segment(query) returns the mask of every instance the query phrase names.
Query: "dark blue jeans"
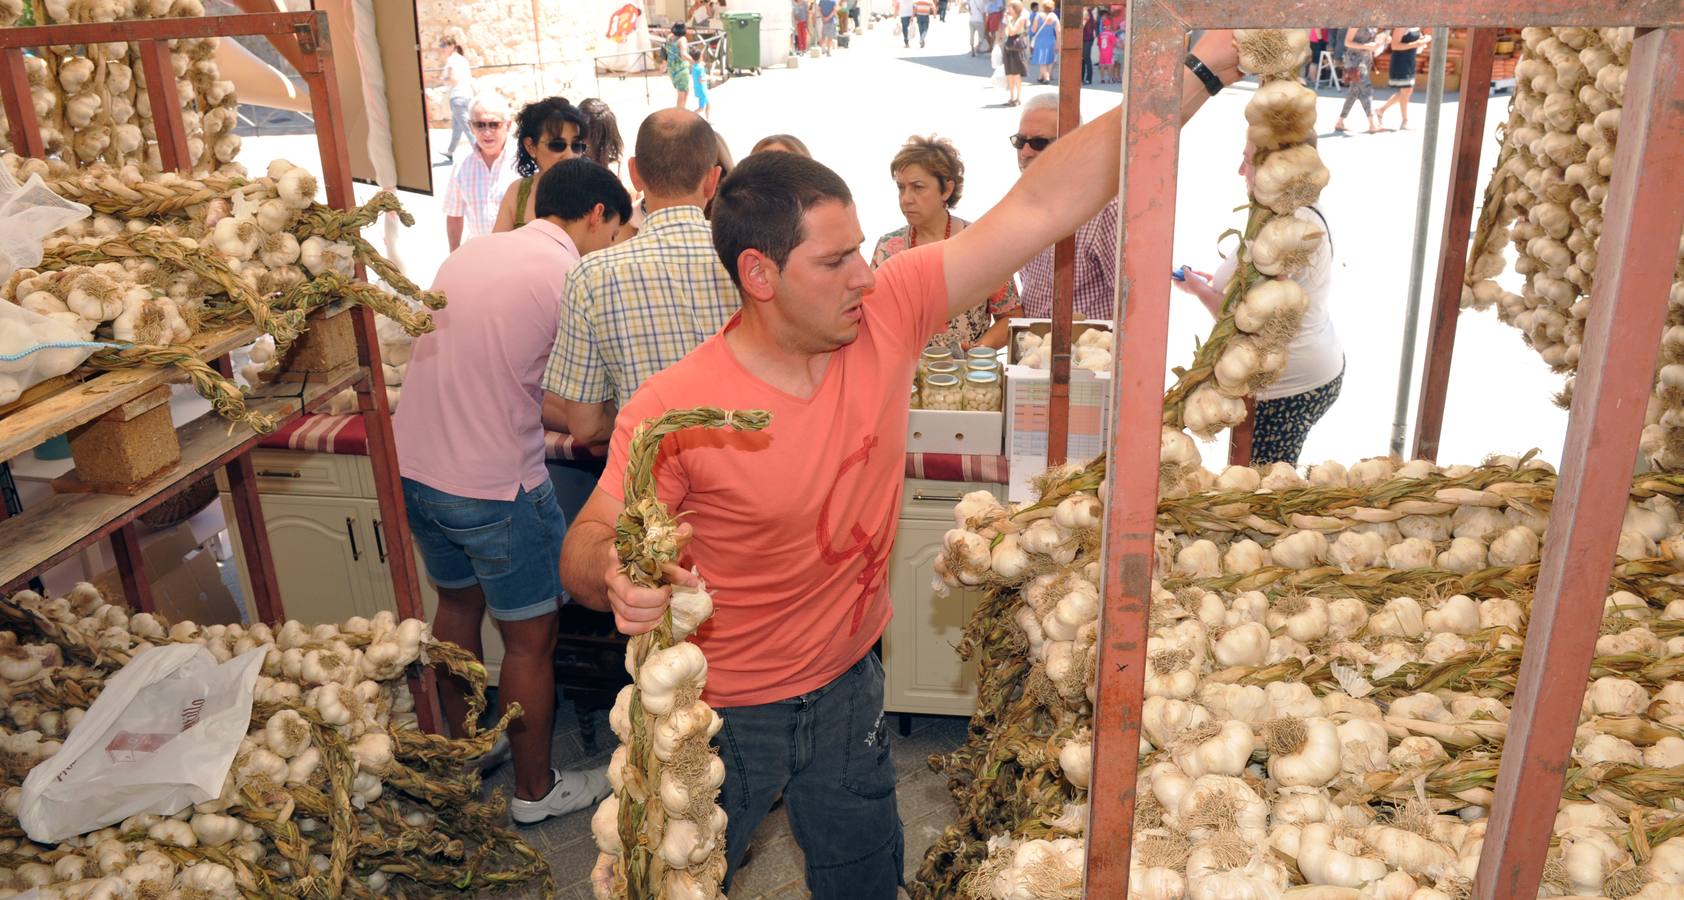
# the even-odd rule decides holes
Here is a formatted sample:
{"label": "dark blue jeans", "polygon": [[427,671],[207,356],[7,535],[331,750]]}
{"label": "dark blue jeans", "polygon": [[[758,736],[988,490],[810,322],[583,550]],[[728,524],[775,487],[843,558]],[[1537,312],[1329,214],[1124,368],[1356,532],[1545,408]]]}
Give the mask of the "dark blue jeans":
{"label": "dark blue jeans", "polygon": [[903,869],[903,834],[895,797],[895,772],[883,708],[884,672],[877,657],[871,653],[829,684],[795,698],[761,705],[718,709],[725,723],[715,739],[727,771],[719,802],[728,815],[726,890],[757,828],[781,793],[784,798],[793,833],[805,856],[807,885],[816,900],[894,900]]}

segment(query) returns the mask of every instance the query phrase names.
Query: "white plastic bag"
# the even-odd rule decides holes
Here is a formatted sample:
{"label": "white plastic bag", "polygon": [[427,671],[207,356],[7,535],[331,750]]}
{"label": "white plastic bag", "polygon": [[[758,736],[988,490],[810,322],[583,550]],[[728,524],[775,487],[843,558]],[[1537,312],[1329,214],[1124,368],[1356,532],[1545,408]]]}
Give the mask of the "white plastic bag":
{"label": "white plastic bag", "polygon": [[176,644],[146,649],[112,677],[57,753],[31,770],[24,782],[18,819],[32,840],[53,844],[145,812],[169,816],[189,806],[219,796],[241,741],[249,731],[254,688],[266,650],[257,648],[220,665],[204,647],[193,644]]}
{"label": "white plastic bag", "polygon": [[15,269],[34,267],[43,260],[42,245],[48,236],[69,224],[88,216],[91,211],[88,206],[61,198],[45,185],[38,174],[32,175],[20,186],[4,167],[0,165],[0,280],[7,278]]}
{"label": "white plastic bag", "polygon": [[83,340],[83,336],[76,328],[58,320],[40,315],[0,299],[0,405],[11,403],[25,390],[52,377],[70,372],[85,361],[95,350],[111,345]]}

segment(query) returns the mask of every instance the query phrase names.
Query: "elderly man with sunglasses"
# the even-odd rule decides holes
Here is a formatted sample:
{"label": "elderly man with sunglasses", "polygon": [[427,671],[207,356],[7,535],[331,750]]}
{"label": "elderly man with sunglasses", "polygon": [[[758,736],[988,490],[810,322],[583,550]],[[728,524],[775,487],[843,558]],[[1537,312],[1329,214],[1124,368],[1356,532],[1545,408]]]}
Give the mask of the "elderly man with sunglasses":
{"label": "elderly man with sunglasses", "polygon": [[[1076,319],[1099,319],[1109,321],[1114,318],[1117,279],[1116,254],[1118,227],[1118,205],[1113,201],[1076,231],[1076,256],[1073,310]],[[1026,170],[1058,137],[1058,96],[1052,92],[1032,96],[1025,104],[1018,131],[1009,138],[1016,151],[1020,171]],[[1019,271],[1023,316],[1035,318],[1050,318],[1055,250],[1050,246],[1043,249]]]}
{"label": "elderly man with sunglasses", "polygon": [[482,95],[471,106],[469,119],[473,134],[473,151],[456,163],[446,190],[443,203],[449,248],[453,253],[464,241],[493,232],[501,201],[509,185],[519,177],[514,165],[516,154],[514,145],[508,139],[510,113],[505,103],[495,95]]}

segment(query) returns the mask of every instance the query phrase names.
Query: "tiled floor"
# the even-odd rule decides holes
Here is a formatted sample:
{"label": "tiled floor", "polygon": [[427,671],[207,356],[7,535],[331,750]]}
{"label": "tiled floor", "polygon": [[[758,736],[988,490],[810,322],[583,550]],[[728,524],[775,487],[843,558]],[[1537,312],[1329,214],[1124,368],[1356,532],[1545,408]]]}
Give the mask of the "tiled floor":
{"label": "tiled floor", "polygon": [[[951,717],[911,716],[911,735],[903,737],[894,729],[891,744],[898,777],[897,799],[905,832],[906,872],[909,878],[938,834],[954,820],[955,810],[942,778],[930,769],[926,760],[931,753],[949,751],[963,742],[966,720]],[[762,824],[755,835],[751,858],[738,876],[731,892],[732,900],[806,898],[802,853],[796,845],[785,814],[781,806]],[[591,900],[588,876],[598,854],[590,830],[591,811],[585,810],[520,831],[527,841],[551,861],[560,900]],[[605,765],[615,744],[603,711],[596,714],[597,734],[604,743],[600,748],[586,747],[580,737],[572,705],[564,699],[557,714],[553,763],[559,768],[582,768]],[[487,781],[488,789],[511,790],[512,775],[506,766]],[[891,716],[891,723],[898,726],[898,717]]]}

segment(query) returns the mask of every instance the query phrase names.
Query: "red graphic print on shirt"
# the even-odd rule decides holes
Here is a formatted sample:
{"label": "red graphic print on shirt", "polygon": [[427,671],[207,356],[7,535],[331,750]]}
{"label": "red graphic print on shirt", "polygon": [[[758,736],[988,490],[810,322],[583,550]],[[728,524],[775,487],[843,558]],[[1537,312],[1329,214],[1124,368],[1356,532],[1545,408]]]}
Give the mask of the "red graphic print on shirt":
{"label": "red graphic print on shirt", "polygon": [[[864,557],[864,567],[856,580],[862,591],[855,600],[850,621],[849,635],[857,632],[869,601],[882,589],[889,548],[883,533],[889,523],[879,523],[875,532],[867,533],[856,520],[847,526],[847,546],[839,547],[832,528],[832,503],[850,470],[863,465],[878,442],[877,436],[867,436],[861,447],[843,460],[834,482],[820,510],[817,532],[817,541],[822,559],[829,565],[839,565],[854,557]],[[852,510],[843,510],[842,515],[853,514]]]}

